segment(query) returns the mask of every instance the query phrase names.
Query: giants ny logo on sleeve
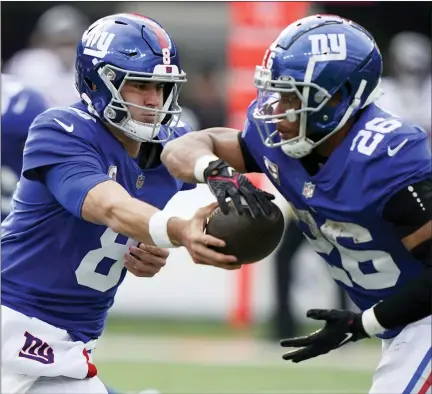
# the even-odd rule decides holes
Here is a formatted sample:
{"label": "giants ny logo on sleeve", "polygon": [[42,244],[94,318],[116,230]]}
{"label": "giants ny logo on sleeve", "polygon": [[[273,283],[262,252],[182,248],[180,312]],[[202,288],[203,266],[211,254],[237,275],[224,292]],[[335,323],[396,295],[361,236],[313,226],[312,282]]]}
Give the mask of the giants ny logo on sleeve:
{"label": "giants ny logo on sleeve", "polygon": [[308,37],[311,42],[311,53],[315,56],[317,61],[345,60],[347,54],[346,41],[345,34],[337,34],[331,33],[329,34],[317,34],[309,35]]}

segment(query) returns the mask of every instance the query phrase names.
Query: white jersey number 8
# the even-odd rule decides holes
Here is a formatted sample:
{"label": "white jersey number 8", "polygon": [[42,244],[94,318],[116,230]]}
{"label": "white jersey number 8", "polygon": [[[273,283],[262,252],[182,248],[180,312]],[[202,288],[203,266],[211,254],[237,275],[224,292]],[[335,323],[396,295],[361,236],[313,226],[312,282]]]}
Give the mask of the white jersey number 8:
{"label": "white jersey number 8", "polygon": [[[120,280],[123,268],[124,268],[124,259],[123,255],[128,251],[129,246],[133,244],[135,245],[138,243],[129,238],[126,245],[115,242],[118,234],[109,228],[107,228],[101,238],[101,248],[95,249],[88,252],[82,260],[75,272],[78,284],[82,285],[101,292],[105,292],[117,285]],[[107,275],[96,272],[98,266],[105,257],[116,261],[111,267]]]}

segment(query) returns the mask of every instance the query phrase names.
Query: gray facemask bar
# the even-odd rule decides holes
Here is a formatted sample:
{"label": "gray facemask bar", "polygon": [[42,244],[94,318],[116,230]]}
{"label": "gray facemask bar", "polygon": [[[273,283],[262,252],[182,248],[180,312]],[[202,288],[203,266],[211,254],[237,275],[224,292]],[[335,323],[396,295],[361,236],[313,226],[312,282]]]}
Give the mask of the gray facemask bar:
{"label": "gray facemask bar", "polygon": [[[260,107],[255,109],[253,116],[256,121],[258,131],[265,146],[273,148],[276,147],[281,147],[286,154],[295,158],[299,158],[309,154],[312,149],[318,146],[342,128],[345,124],[353,112],[360,104],[362,95],[366,87],[367,82],[363,79],[352,103],[348,108],[337,127],[317,142],[310,140],[306,135],[306,126],[308,113],[314,113],[319,111],[327,104],[331,97],[327,90],[312,82],[299,82],[290,77],[283,80],[277,80],[271,79],[271,70],[263,68],[262,66],[257,66],[255,76],[255,85],[260,92],[295,93],[302,104],[300,109],[290,109],[284,113],[273,115],[264,114],[260,111]],[[273,140],[278,134],[277,130],[271,131],[271,125],[287,119],[291,122],[295,122],[300,115],[300,128],[298,136],[287,140],[276,142]],[[377,86],[368,98],[362,108],[368,105],[379,97],[381,91],[378,84]],[[311,88],[318,90],[314,95],[314,100],[318,103],[316,107],[308,107],[309,95]],[[299,88],[303,88],[303,95],[300,91]]]}

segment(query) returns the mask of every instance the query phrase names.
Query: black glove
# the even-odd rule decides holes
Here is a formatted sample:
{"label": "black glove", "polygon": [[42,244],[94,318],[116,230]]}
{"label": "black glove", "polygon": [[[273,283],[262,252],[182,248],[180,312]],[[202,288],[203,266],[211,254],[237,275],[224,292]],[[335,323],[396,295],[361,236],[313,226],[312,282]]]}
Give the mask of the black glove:
{"label": "black glove", "polygon": [[297,349],[283,355],[283,360],[290,360],[296,363],[310,359],[320,355],[325,354],[350,342],[355,342],[364,338],[369,337],[364,330],[361,318],[362,314],[344,310],[335,310],[314,309],[307,311],[307,317],[316,320],[325,320],[325,327],[307,336],[285,339],[281,341],[281,346],[286,347],[300,347],[303,349]]}
{"label": "black glove", "polygon": [[204,178],[210,189],[218,201],[222,213],[227,214],[229,210],[226,198],[230,197],[232,200],[237,213],[241,215],[244,213],[247,204],[253,216],[258,218],[263,212],[267,215],[271,215],[271,205],[270,201],[275,198],[273,195],[257,188],[251,183],[247,177],[242,174],[237,172],[224,161],[219,159],[211,162],[204,172]]}

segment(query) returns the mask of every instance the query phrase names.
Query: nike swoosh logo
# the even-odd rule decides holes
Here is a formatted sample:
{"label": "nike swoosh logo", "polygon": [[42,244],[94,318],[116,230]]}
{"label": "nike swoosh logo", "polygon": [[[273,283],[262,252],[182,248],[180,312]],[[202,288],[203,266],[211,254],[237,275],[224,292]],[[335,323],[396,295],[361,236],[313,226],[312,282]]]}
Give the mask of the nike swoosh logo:
{"label": "nike swoosh logo", "polygon": [[74,128],[74,126],[75,125],[71,124],[69,126],[59,120],[55,118],[53,119],[68,132],[70,133],[73,132]]}
{"label": "nike swoosh logo", "polygon": [[233,175],[235,171],[232,167],[227,167],[227,170],[231,178],[232,176],[233,178]]}
{"label": "nike swoosh logo", "polygon": [[21,94],[21,96],[13,107],[12,110],[12,112],[16,114],[20,114],[23,113],[27,106],[29,100],[29,96],[27,95],[22,96]]}
{"label": "nike swoosh logo", "polygon": [[388,147],[388,155],[391,157],[395,156],[400,149],[408,142],[408,139],[406,139],[403,141],[398,145],[394,148],[392,148]]}
{"label": "nike swoosh logo", "polygon": [[345,336],[345,338],[340,342],[338,346],[341,346],[348,342],[352,338],[353,334],[354,333],[346,333]]}

